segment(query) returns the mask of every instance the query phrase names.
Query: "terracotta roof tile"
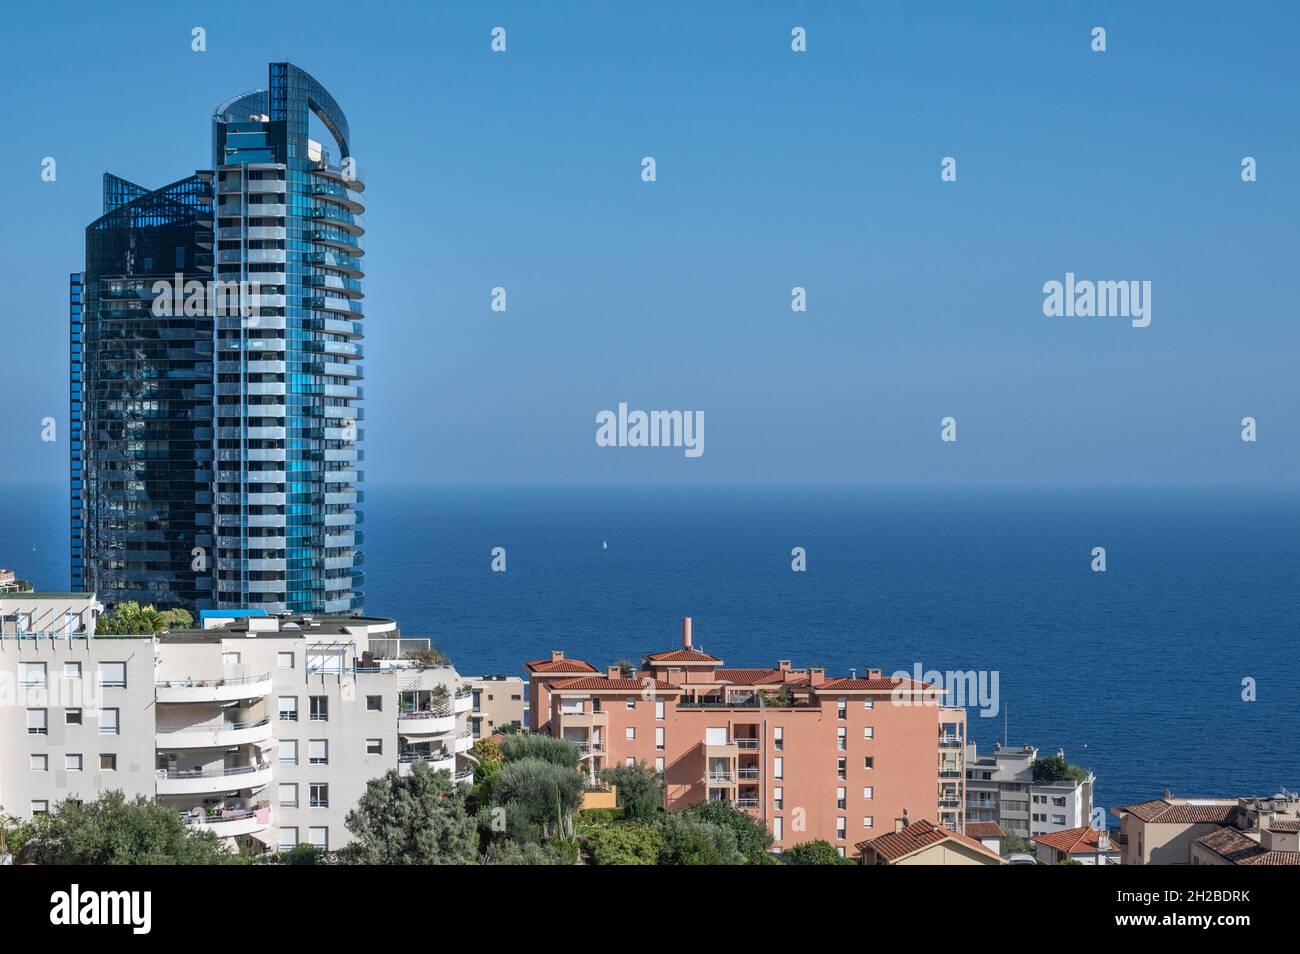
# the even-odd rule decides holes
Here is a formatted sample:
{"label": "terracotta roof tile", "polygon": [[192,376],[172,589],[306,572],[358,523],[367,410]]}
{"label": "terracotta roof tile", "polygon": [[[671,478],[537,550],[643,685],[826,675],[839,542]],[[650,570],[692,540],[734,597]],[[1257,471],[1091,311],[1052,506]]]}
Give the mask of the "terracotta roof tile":
{"label": "terracotta roof tile", "polygon": [[533,672],[546,673],[585,672],[598,672],[593,666],[583,660],[573,659],[563,659],[559,660],[545,659],[525,662],[524,667]]}
{"label": "terracotta roof tile", "polygon": [[986,856],[1002,862],[1001,856],[972,838],[935,825],[927,820],[922,819],[912,823],[901,831],[887,833],[857,844],[856,848],[860,852],[870,849],[891,863],[946,840],[954,840]]}
{"label": "terracotta roof tile", "polygon": [[898,688],[917,690],[932,689],[939,688],[932,684],[916,681],[909,678],[882,677],[868,679],[860,678],[839,678],[826,680],[822,685],[815,688],[822,691],[835,690],[877,690],[892,691]]}
{"label": "terracotta roof tile", "polygon": [[996,838],[1005,838],[1006,834],[996,822],[966,822],[965,827],[965,834],[975,839]]}
{"label": "terracotta roof tile", "polygon": [[[1093,854],[1101,850],[1098,843],[1100,832],[1088,826],[1052,833],[1033,836],[1032,841],[1041,843],[1066,853],[1080,853]],[[1112,837],[1110,846],[1107,851],[1119,851]]]}
{"label": "terracotta roof tile", "polygon": [[648,654],[645,658],[658,662],[699,662],[722,663],[717,657],[692,649],[682,649]]}
{"label": "terracotta roof tile", "polygon": [[1220,803],[1205,800],[1201,803],[1171,802],[1162,798],[1119,808],[1120,813],[1127,812],[1148,823],[1175,824],[1192,824],[1207,823],[1230,824],[1236,816],[1237,806],[1235,801],[1230,802],[1225,800]]}
{"label": "terracotta roof tile", "polygon": [[[551,691],[584,690],[611,690],[641,692],[651,681],[632,678],[611,679],[605,676],[581,676],[570,679],[558,681],[550,684]],[[656,692],[675,694],[680,693],[680,688],[656,679],[653,683]]]}

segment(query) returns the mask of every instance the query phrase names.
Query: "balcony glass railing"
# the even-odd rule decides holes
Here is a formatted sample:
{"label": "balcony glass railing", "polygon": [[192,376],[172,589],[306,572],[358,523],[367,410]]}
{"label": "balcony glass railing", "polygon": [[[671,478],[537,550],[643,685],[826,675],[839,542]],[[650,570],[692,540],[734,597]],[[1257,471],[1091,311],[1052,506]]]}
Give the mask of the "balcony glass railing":
{"label": "balcony glass railing", "polygon": [[181,779],[218,778],[249,774],[270,769],[273,764],[269,761],[258,764],[217,769],[165,770],[159,770],[159,775],[169,780]]}
{"label": "balcony glass railing", "polygon": [[191,679],[163,681],[156,683],[156,687],[169,688],[196,688],[229,686],[249,684],[271,679],[270,671],[262,674],[220,679]]}

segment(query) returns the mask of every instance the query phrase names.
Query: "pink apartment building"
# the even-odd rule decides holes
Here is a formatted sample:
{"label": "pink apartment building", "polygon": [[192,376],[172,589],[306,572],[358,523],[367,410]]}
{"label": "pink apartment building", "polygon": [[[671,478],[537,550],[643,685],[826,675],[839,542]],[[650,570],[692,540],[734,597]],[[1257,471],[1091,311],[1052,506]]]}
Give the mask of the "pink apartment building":
{"label": "pink apartment building", "polygon": [[549,659],[528,662],[531,728],[578,742],[589,772],[621,763],[640,761],[664,773],[667,809],[680,809],[702,799],[726,799],[761,818],[772,832],[777,851],[819,837],[853,855],[856,843],[894,829],[896,819],[930,819],[958,833],[964,829],[966,710],[941,706],[942,690],[928,683],[882,675],[878,669],[833,679],[820,668],[796,669],[783,660],[774,668],[726,669],[722,660],[693,647],[690,617],[685,619],[681,647],[644,656],[641,671],[628,675],[613,667],[603,671],[555,650]]}

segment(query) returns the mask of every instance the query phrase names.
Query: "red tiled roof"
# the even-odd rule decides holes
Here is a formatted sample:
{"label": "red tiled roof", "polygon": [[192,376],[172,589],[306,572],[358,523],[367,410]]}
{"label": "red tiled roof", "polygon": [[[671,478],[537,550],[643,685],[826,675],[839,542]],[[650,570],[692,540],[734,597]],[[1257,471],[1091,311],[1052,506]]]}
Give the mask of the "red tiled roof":
{"label": "red tiled roof", "polygon": [[986,856],[1002,862],[1001,856],[969,836],[956,833],[923,819],[912,823],[901,831],[887,833],[857,844],[856,848],[860,853],[870,849],[891,863],[946,840],[954,840]]}
{"label": "red tiled roof", "polygon": [[823,691],[830,690],[877,690],[892,691],[898,688],[921,690],[939,688],[932,684],[916,681],[909,678],[882,677],[868,679],[860,678],[842,678],[830,679],[816,688]]}
{"label": "red tiled roof", "polygon": [[1300,831],[1300,820],[1291,820],[1289,821],[1276,821],[1266,826],[1276,831]]}
{"label": "red tiled roof", "polygon": [[1162,798],[1119,808],[1119,812],[1132,814],[1147,823],[1176,824],[1202,824],[1206,823],[1229,824],[1235,816],[1237,809],[1237,802],[1224,800],[1222,804],[1191,804],[1183,802],[1171,802]]}
{"label": "red tiled roof", "polygon": [[777,669],[763,668],[720,668],[715,671],[714,676],[717,681],[730,683],[734,685],[762,685],[782,682],[782,671]]}
{"label": "red tiled roof", "polygon": [[596,668],[584,661],[576,659],[563,659],[557,660],[545,659],[525,662],[524,667],[533,672],[548,673],[583,672],[597,672]]}
{"label": "red tiled roof", "polygon": [[[624,678],[611,679],[605,676],[582,676],[559,681],[550,684],[551,691],[584,690],[611,690],[640,692],[652,681],[648,679]],[[653,685],[656,691],[674,694],[680,693],[680,688],[659,680],[654,680]]]}
{"label": "red tiled roof", "polygon": [[645,658],[658,662],[703,662],[722,663],[718,658],[696,650],[685,648],[649,654]]}
{"label": "red tiled roof", "polygon": [[1236,865],[1284,866],[1300,866],[1300,852],[1291,851],[1269,850],[1233,827],[1225,826],[1198,839],[1197,843],[1209,849],[1230,863]]}
{"label": "red tiled roof", "polygon": [[996,822],[966,822],[965,827],[965,834],[976,839],[996,838],[998,839],[1005,838],[1006,834]]}
{"label": "red tiled roof", "polygon": [[[1081,853],[1092,854],[1101,851],[1098,840],[1100,833],[1096,829],[1086,826],[1053,833],[1034,836],[1030,840],[1044,844],[1051,848],[1068,853]],[[1119,852],[1112,838],[1111,846],[1105,850]]]}

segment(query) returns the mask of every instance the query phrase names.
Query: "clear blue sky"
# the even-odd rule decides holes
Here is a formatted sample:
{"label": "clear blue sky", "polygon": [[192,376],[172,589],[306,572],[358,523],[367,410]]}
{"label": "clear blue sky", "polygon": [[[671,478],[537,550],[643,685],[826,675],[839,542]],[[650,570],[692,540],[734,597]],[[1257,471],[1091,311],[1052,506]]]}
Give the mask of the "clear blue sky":
{"label": "clear blue sky", "polygon": [[[367,477],[368,481],[1292,483],[1300,470],[1297,362],[1300,16],[1296,3],[698,4],[330,4],[309,5],[135,3],[119,14],[98,3],[8,9],[0,60],[11,109],[0,167],[5,209],[0,450],[5,479],[63,481],[68,447],[40,443],[40,418],[56,415],[66,436],[66,273],[81,267],[84,226],[98,214],[102,171],[155,187],[209,164],[209,112],[222,99],[265,84],[268,61],[288,59],[320,78],[347,112],[367,192]],[[594,415],[623,399],[634,407],[704,410],[707,453],[693,461],[676,451],[597,448]],[[1041,286],[1070,272],[1097,279],[1151,280],[1153,324],[1044,317]],[[1242,416],[1259,418],[1259,443],[1239,441]],[[942,416],[958,418],[958,444],[938,441]],[[790,27],[808,29],[808,53],[790,52]],[[806,315],[788,308],[793,285],[809,289]],[[489,290],[507,287],[509,312],[489,311]],[[507,28],[508,53],[489,52],[489,30]],[[940,183],[940,159],[958,158],[958,182]],[[1257,157],[1259,182],[1241,183],[1240,159]],[[192,26],[207,28],[208,53],[190,52]],[[658,182],[640,181],[640,158],[657,158]],[[1091,53],[1089,31],[1107,28],[1108,52]],[[58,182],[41,182],[40,160],[58,158]]]}

